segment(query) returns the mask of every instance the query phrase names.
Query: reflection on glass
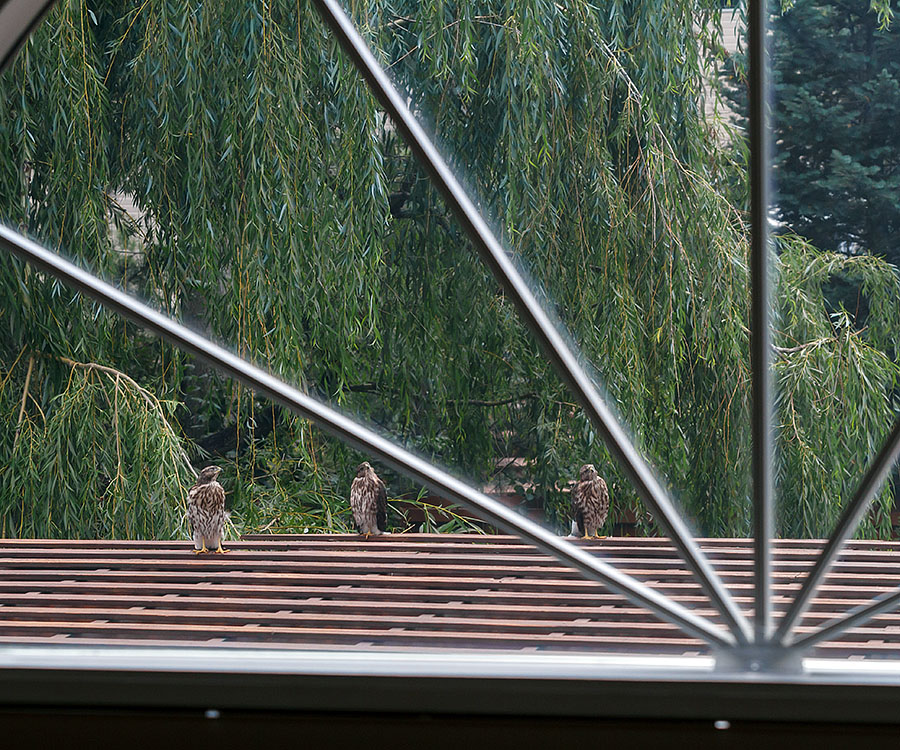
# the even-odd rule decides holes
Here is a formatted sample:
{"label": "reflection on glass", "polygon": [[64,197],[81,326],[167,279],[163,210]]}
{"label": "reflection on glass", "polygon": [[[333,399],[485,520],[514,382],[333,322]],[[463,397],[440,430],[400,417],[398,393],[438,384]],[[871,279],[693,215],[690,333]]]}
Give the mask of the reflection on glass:
{"label": "reflection on glass", "polygon": [[[897,30],[877,4],[826,2],[799,2],[772,14],[773,177],[776,196],[769,215],[775,236],[777,274],[775,352],[779,465],[777,534],[794,539],[829,537],[900,412],[897,387],[900,334],[900,281],[896,265],[900,258],[892,235],[897,224],[898,188],[894,175],[900,154],[894,135],[900,92]],[[890,546],[871,541],[849,543],[813,599],[797,631],[802,634],[894,585],[879,573],[892,564]],[[857,534],[867,540],[895,538],[894,513],[897,476],[895,470],[861,521]],[[784,607],[795,590],[786,585],[810,567],[807,542],[784,543],[775,549],[782,568],[779,605]],[[889,615],[820,648],[820,654],[843,655],[859,648],[860,641],[884,637],[883,627],[893,621]],[[894,656],[892,636],[869,656]]]}
{"label": "reflection on glass", "polygon": [[[611,14],[593,8],[519,7],[515,11],[427,8],[370,17],[368,27],[398,80],[409,90],[413,106],[432,127],[452,161],[483,201],[551,301],[646,454],[661,469],[689,516],[705,534],[743,536],[749,531],[748,492],[744,235],[741,217],[724,194],[727,180],[743,181],[743,173],[722,154],[700,100],[704,46],[696,28],[711,29],[719,19],[691,14],[685,5],[666,3],[666,21],[657,27],[660,6],[653,3]],[[567,494],[585,461],[595,463],[613,488],[617,529],[643,534],[660,532],[569,396],[523,338],[514,329],[504,357],[535,401],[526,405],[534,433],[509,432],[519,440],[504,451],[529,462],[525,492],[562,526],[569,514]],[[440,215],[446,211],[422,181],[417,180],[417,204]],[[462,243],[454,243],[451,255],[436,259],[452,265],[470,253]],[[490,285],[481,308],[498,318]]]}
{"label": "reflection on glass", "polygon": [[[655,526],[486,273],[398,137],[309,10],[281,9],[263,12],[236,6],[223,15],[196,8],[175,18],[151,6],[87,16],[87,36],[71,33],[72,7],[58,10],[6,78],[9,164],[4,174],[4,217],[62,246],[153,303],[377,425],[487,486],[515,492],[522,507],[568,533],[571,519],[569,495],[582,463],[596,463],[613,493],[613,511],[604,531],[654,533]],[[657,26],[653,7],[602,15],[593,9],[521,8],[510,18],[489,9],[380,9],[364,20],[370,36],[464,175],[548,293],[645,451],[656,460],[704,533],[742,535],[747,531],[743,233],[739,217],[716,188],[716,145],[710,142],[698,92],[704,49],[696,31],[710,19],[691,16],[685,3]],[[310,429],[164,346],[121,336],[127,329],[112,321],[58,347],[74,361],[140,360],[156,393],[175,408],[175,430],[232,464],[235,503],[263,526],[284,497],[344,495],[359,457],[335,445],[323,462]],[[271,528],[345,529],[349,516],[323,501],[315,519],[282,519]],[[9,340],[10,362],[27,348],[19,333]],[[67,45],[90,51],[87,57],[66,56]],[[14,378],[21,383],[31,355],[25,355]],[[5,391],[16,422],[16,388]],[[206,63],[211,44],[217,49],[214,69]]]}
{"label": "reflection on glass", "polygon": [[[900,287],[896,266],[900,256],[891,237],[898,222],[898,189],[893,176],[900,155],[893,136],[900,97],[896,26],[883,27],[879,11],[866,3],[801,2],[773,16],[774,173],[777,195],[771,214],[776,229],[779,279],[776,369],[779,386],[781,534],[793,537],[828,536],[898,414],[897,382],[900,335]],[[893,480],[880,493],[860,526],[863,536],[885,538],[892,536]]]}
{"label": "reflection on glass", "polygon": [[[594,464],[606,479],[613,505],[598,534],[659,532],[473,252],[405,146],[309,8],[277,7],[261,10],[235,2],[226,8],[145,6],[96,12],[74,5],[57,8],[2,83],[0,217],[100,270],[108,278],[290,381],[331,400],[566,535],[572,531],[571,498],[583,464]],[[747,533],[746,279],[743,220],[727,190],[742,178],[710,134],[700,99],[707,17],[694,16],[690,4],[656,3],[610,14],[591,7],[521,6],[511,16],[488,9],[384,6],[363,20],[371,41],[411,92],[411,104],[438,134],[449,156],[532,271],[647,454],[656,461],[703,534],[741,536]],[[3,256],[0,275],[5,306],[0,413],[10,429],[0,431],[3,536],[187,538],[183,509],[194,465],[220,463],[236,533],[344,533],[356,528],[347,496],[361,456],[203,365]],[[480,530],[484,525],[378,465],[390,499],[387,527],[394,532]],[[665,541],[609,545],[624,567],[695,608],[707,606]],[[570,571],[552,570],[553,580],[591,587]],[[401,572],[370,559],[379,576]]]}

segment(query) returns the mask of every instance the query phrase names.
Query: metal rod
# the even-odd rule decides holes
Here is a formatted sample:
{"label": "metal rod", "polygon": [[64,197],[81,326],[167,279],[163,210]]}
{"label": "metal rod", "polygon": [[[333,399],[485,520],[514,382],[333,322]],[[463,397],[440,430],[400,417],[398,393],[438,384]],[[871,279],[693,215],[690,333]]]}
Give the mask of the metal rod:
{"label": "metal rod", "polygon": [[787,648],[802,651],[807,650],[818,643],[839,635],[845,632],[850,628],[863,623],[883,612],[893,609],[900,604],[900,590],[887,592],[874,598],[870,603],[856,607],[842,616],[829,621],[818,629],[788,644]]}
{"label": "metal rod", "polygon": [[774,638],[783,643],[787,641],[792,628],[806,611],[813,596],[838,557],[846,541],[852,536],[874,497],[883,485],[890,471],[900,455],[900,419],[898,419],[885,443],[872,462],[860,483],[850,503],[845,507],[833,533],[819,555],[814,565],[787,611],[780,621]]}
{"label": "metal rod", "polygon": [[0,0],[0,72],[4,71],[12,62],[23,45],[33,31],[54,4],[55,0]]}
{"label": "metal rod", "polygon": [[613,414],[514,264],[407,106],[405,99],[396,89],[336,0],[314,0],[315,6],[388,114],[453,211],[469,239],[515,306],[519,314],[541,345],[546,355],[582,407],[609,450],[657,521],[661,524],[740,644],[745,646],[753,635],[747,620],[695,541],[689,528],[644,459],[633,445]]}
{"label": "metal rod", "polygon": [[769,196],[769,152],[768,133],[766,29],[766,0],[750,0],[748,9],[750,66],[749,117],[750,130],[751,232],[750,263],[751,303],[750,329],[752,468],[753,527],[755,560],[754,613],[755,640],[760,643],[768,639],[771,628],[771,539],[774,531],[773,510],[772,363],[770,320],[769,238],[768,222]]}
{"label": "metal rod", "polygon": [[718,647],[734,646],[736,640],[731,634],[593,555],[483,494],[348,417],[283,382],[212,342],[12,230],[0,224],[0,244],[18,256],[188,352],[201,358],[225,373],[314,423],[336,437],[374,456],[408,476],[470,509],[497,526],[518,535],[594,580],[598,581],[682,628],[687,632]]}

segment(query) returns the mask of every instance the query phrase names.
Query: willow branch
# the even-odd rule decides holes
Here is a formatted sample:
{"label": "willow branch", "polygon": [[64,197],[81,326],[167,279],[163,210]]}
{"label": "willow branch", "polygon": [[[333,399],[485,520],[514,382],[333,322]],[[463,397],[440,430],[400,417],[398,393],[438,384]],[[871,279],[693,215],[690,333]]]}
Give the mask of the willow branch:
{"label": "willow branch", "polygon": [[27,400],[29,392],[30,381],[33,369],[34,357],[32,354],[29,358],[27,371],[22,395],[20,408],[17,420],[17,433],[23,419]]}
{"label": "willow branch", "polygon": [[502,406],[511,404],[526,400],[530,400],[538,397],[537,392],[528,392],[517,396],[496,400],[481,400],[477,399],[459,400],[448,400],[448,404],[464,404],[473,406],[492,407]]}
{"label": "willow branch", "polygon": [[116,384],[122,380],[133,388],[157,414],[175,441],[180,457],[188,469],[196,476],[196,472],[193,467],[191,462],[181,445],[175,432],[165,414],[159,401],[151,392],[139,385],[136,381],[126,374],[114,368],[90,362],[84,363],[75,361],[63,356],[54,356],[57,360],[75,369],[100,372],[106,375]]}
{"label": "willow branch", "polygon": [[28,366],[23,389],[20,407],[17,420],[15,434],[13,440],[13,446],[16,444],[24,416],[25,409],[29,393],[30,382],[32,374],[34,361],[34,355],[29,356]]}
{"label": "willow branch", "polygon": [[833,338],[823,338],[808,342],[791,347],[781,347],[773,345],[772,346],[773,351],[780,355],[785,355],[802,351],[811,348],[817,347],[834,340]]}
{"label": "willow branch", "polygon": [[[485,407],[495,407],[507,405],[526,400],[538,398],[539,394],[533,391],[522,394],[497,400],[467,399],[447,399],[445,403],[451,405],[465,405]],[[342,390],[349,392],[360,393],[378,393],[391,392],[396,393],[396,389],[383,389],[376,384],[370,382],[343,386]]]}
{"label": "willow branch", "polygon": [[2,382],[0,382],[0,393],[3,390],[12,377],[14,371],[19,361],[24,354],[27,350],[27,347],[23,347],[10,367],[7,373]]}

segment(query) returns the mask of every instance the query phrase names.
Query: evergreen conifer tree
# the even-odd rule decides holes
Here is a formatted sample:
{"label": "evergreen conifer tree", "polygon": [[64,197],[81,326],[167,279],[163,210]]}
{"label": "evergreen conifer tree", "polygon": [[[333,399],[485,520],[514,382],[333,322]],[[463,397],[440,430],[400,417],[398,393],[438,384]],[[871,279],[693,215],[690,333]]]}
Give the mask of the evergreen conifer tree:
{"label": "evergreen conifer tree", "polygon": [[[866,0],[799,0],[784,11],[772,14],[773,154],[777,197],[776,218],[823,250],[881,255],[895,264],[900,263],[900,151],[897,147],[897,124],[900,120],[900,26],[886,23]],[[746,95],[733,87],[728,96],[746,114]]]}

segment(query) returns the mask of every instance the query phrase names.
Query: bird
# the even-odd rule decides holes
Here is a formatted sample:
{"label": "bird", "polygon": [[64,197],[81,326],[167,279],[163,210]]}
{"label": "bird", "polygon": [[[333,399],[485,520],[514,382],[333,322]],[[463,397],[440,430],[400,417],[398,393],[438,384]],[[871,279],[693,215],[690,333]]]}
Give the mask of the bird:
{"label": "bird", "polygon": [[572,509],[578,532],[586,538],[598,536],[598,532],[605,522],[608,514],[610,502],[609,492],[606,483],[603,478],[599,476],[593,464],[584,464],[580,470],[580,478],[575,487],[572,494]]}
{"label": "bird", "polygon": [[360,534],[364,534],[367,538],[371,535],[380,535],[386,531],[387,497],[385,485],[368,462],[363,462],[357,468],[356,475],[351,484],[350,495],[350,503],[355,523]]}
{"label": "bird", "polygon": [[222,547],[226,514],[225,507],[225,490],[216,478],[222,470],[216,466],[207,466],[200,473],[194,485],[189,491],[187,513],[193,536],[195,554],[201,554],[212,550],[216,553],[224,553],[228,551]]}

